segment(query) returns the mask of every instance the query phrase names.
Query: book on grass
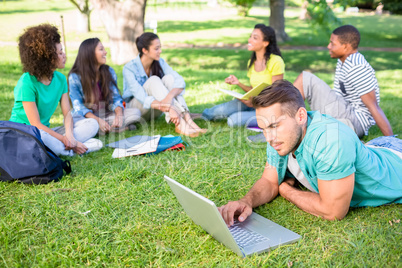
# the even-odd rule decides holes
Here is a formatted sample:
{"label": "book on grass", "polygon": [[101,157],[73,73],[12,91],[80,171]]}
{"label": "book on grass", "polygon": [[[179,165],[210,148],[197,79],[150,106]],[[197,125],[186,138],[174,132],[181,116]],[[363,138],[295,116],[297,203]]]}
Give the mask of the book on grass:
{"label": "book on grass", "polygon": [[247,129],[250,130],[257,132],[263,132],[263,130],[261,128],[253,126],[248,126]]}
{"label": "book on grass", "polygon": [[147,139],[144,141],[138,143],[131,147],[127,148],[115,148],[115,149],[112,155],[113,158],[119,158],[136,155],[141,155],[154,152],[157,150],[159,142],[161,136],[160,135],[156,135],[151,139]]}
{"label": "book on grass", "polygon": [[238,99],[247,100],[251,97],[257,96],[258,94],[270,84],[263,82],[261,83],[244,94],[239,93],[235,91],[228,90],[219,88],[219,90]]}

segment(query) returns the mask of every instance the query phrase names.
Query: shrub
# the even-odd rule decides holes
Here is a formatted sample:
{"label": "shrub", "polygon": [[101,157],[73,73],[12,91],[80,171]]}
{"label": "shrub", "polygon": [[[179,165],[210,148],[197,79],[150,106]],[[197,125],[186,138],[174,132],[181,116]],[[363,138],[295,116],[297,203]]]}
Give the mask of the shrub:
{"label": "shrub", "polygon": [[384,5],[384,10],[387,10],[394,14],[402,14],[402,1],[400,0],[382,0],[382,2]]}
{"label": "shrub", "polygon": [[227,0],[231,3],[237,6],[238,14],[242,16],[247,16],[249,11],[253,5],[256,0]]}

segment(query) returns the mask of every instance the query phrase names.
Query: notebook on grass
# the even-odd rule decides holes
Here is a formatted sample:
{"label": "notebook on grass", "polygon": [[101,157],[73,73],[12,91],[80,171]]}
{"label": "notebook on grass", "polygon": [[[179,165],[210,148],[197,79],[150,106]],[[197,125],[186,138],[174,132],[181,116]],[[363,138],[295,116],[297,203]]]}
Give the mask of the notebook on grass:
{"label": "notebook on grass", "polygon": [[251,97],[257,96],[262,90],[266,88],[269,84],[268,84],[264,82],[261,83],[244,94],[243,94],[233,91],[219,88],[219,90],[236,98],[244,100],[248,100]]}
{"label": "notebook on grass", "polygon": [[217,240],[222,243],[240,256],[244,257],[248,255],[265,252],[282,245],[294,242],[300,239],[300,235],[293,232],[253,212],[245,221],[241,223],[236,220],[234,225],[228,228],[214,203],[208,199],[202,196],[167,176],[163,177],[168,184],[186,213],[196,224],[200,226]]}
{"label": "notebook on grass", "polygon": [[154,152],[157,150],[158,144],[160,139],[160,135],[156,135],[151,138],[152,139],[147,139],[143,141],[140,141],[136,144],[128,148],[117,148],[113,151],[112,158],[120,158],[124,157],[137,155],[141,155]]}

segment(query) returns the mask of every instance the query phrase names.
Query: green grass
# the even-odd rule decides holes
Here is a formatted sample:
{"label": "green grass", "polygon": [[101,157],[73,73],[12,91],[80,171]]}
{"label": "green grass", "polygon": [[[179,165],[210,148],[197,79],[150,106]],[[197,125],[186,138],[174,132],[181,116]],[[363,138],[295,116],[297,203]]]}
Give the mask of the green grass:
{"label": "green grass", "polygon": [[[68,267],[72,266],[109,267],[133,266],[138,267],[269,267],[314,267],[318,266],[355,267],[397,267],[401,265],[402,230],[401,225],[402,210],[400,204],[371,208],[352,209],[343,221],[329,222],[305,213],[281,197],[256,209],[256,212],[300,234],[302,238],[299,242],[278,248],[268,253],[241,259],[194,224],[183,211],[163,179],[165,174],[174,178],[220,205],[243,196],[262,173],[266,159],[265,146],[245,143],[245,137],[254,133],[243,128],[228,128],[225,122],[205,122],[197,119],[198,124],[211,130],[207,135],[195,139],[183,138],[188,144],[184,152],[165,152],[149,157],[111,158],[112,149],[106,148],[82,157],[71,157],[73,172],[58,183],[38,186],[21,185],[14,183],[0,183],[0,267]],[[231,99],[216,90],[217,85],[224,86],[223,79],[230,74],[236,74],[243,82],[247,82],[245,68],[250,52],[234,49],[164,49],[163,56],[187,81],[186,100],[192,112],[201,112],[205,108]],[[381,106],[389,119],[395,133],[401,135],[402,72],[401,53],[362,51],[374,68],[381,88]],[[293,81],[301,70],[309,69],[331,85],[336,61],[330,59],[326,51],[302,50],[282,50],[286,65],[286,79]],[[13,89],[22,73],[16,47],[4,46],[0,48],[0,120],[8,120],[13,103]],[[110,135],[100,137],[105,144],[128,136],[154,134],[174,134],[174,127],[159,119],[155,123],[116,136]],[[160,35],[176,34],[178,41],[185,37],[189,30],[178,25],[161,26]],[[374,18],[355,17],[364,21],[362,32],[376,34],[372,38],[378,45],[383,34],[389,30],[374,31],[369,22]],[[59,1],[39,1],[43,8],[36,7],[39,11],[25,12],[24,16],[42,16],[50,4]],[[244,31],[243,42],[255,21],[248,26],[242,19],[234,18],[231,23],[239,23],[239,32]],[[67,51],[69,59],[63,73],[67,74],[77,53],[76,47],[70,46]],[[118,75],[118,85],[122,88],[122,66],[112,65]],[[52,119],[52,126],[63,124],[59,109]],[[373,127],[365,141],[381,135],[378,127]],[[6,21],[1,20],[0,24],[18,20],[22,15],[10,13]],[[235,27],[216,23],[216,31]],[[14,40],[22,30],[16,25],[9,25],[14,28]],[[391,39],[385,43],[391,47],[397,42]],[[68,31],[69,36],[85,36]],[[185,20],[185,26],[191,27],[192,23]],[[16,5],[21,1],[5,1]],[[211,34],[210,43],[216,42]],[[100,34],[103,28],[96,28]],[[386,17],[392,21],[396,17]],[[197,21],[201,23],[201,14]]]}

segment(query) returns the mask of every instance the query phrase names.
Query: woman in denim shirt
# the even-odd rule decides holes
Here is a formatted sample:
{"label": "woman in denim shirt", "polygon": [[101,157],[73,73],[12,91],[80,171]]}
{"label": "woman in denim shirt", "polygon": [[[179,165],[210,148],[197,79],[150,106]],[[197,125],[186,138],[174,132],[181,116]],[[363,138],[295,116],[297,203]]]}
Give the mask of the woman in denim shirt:
{"label": "woman in denim shirt", "polygon": [[185,86],[184,79],[176,72],[160,57],[161,52],[161,44],[157,35],[149,32],[145,32],[135,40],[139,54],[137,57],[125,65],[123,71],[123,81],[124,90],[123,97],[126,102],[128,107],[134,107],[140,109],[143,118],[148,121],[157,118],[164,112],[166,113],[166,118],[167,123],[172,122],[176,125],[176,132],[187,136],[194,137],[207,131],[195,124],[190,115],[189,110],[183,97]]}
{"label": "woman in denim shirt", "polygon": [[69,74],[69,92],[73,107],[73,116],[80,118],[93,118],[99,123],[99,132],[102,134],[109,132],[120,132],[126,129],[136,129],[134,123],[139,121],[141,115],[139,110],[134,108],[124,110],[122,98],[117,87],[117,77],[115,71],[106,64],[106,57],[107,53],[102,44],[98,38],[90,38],[81,43],[76,60]]}

